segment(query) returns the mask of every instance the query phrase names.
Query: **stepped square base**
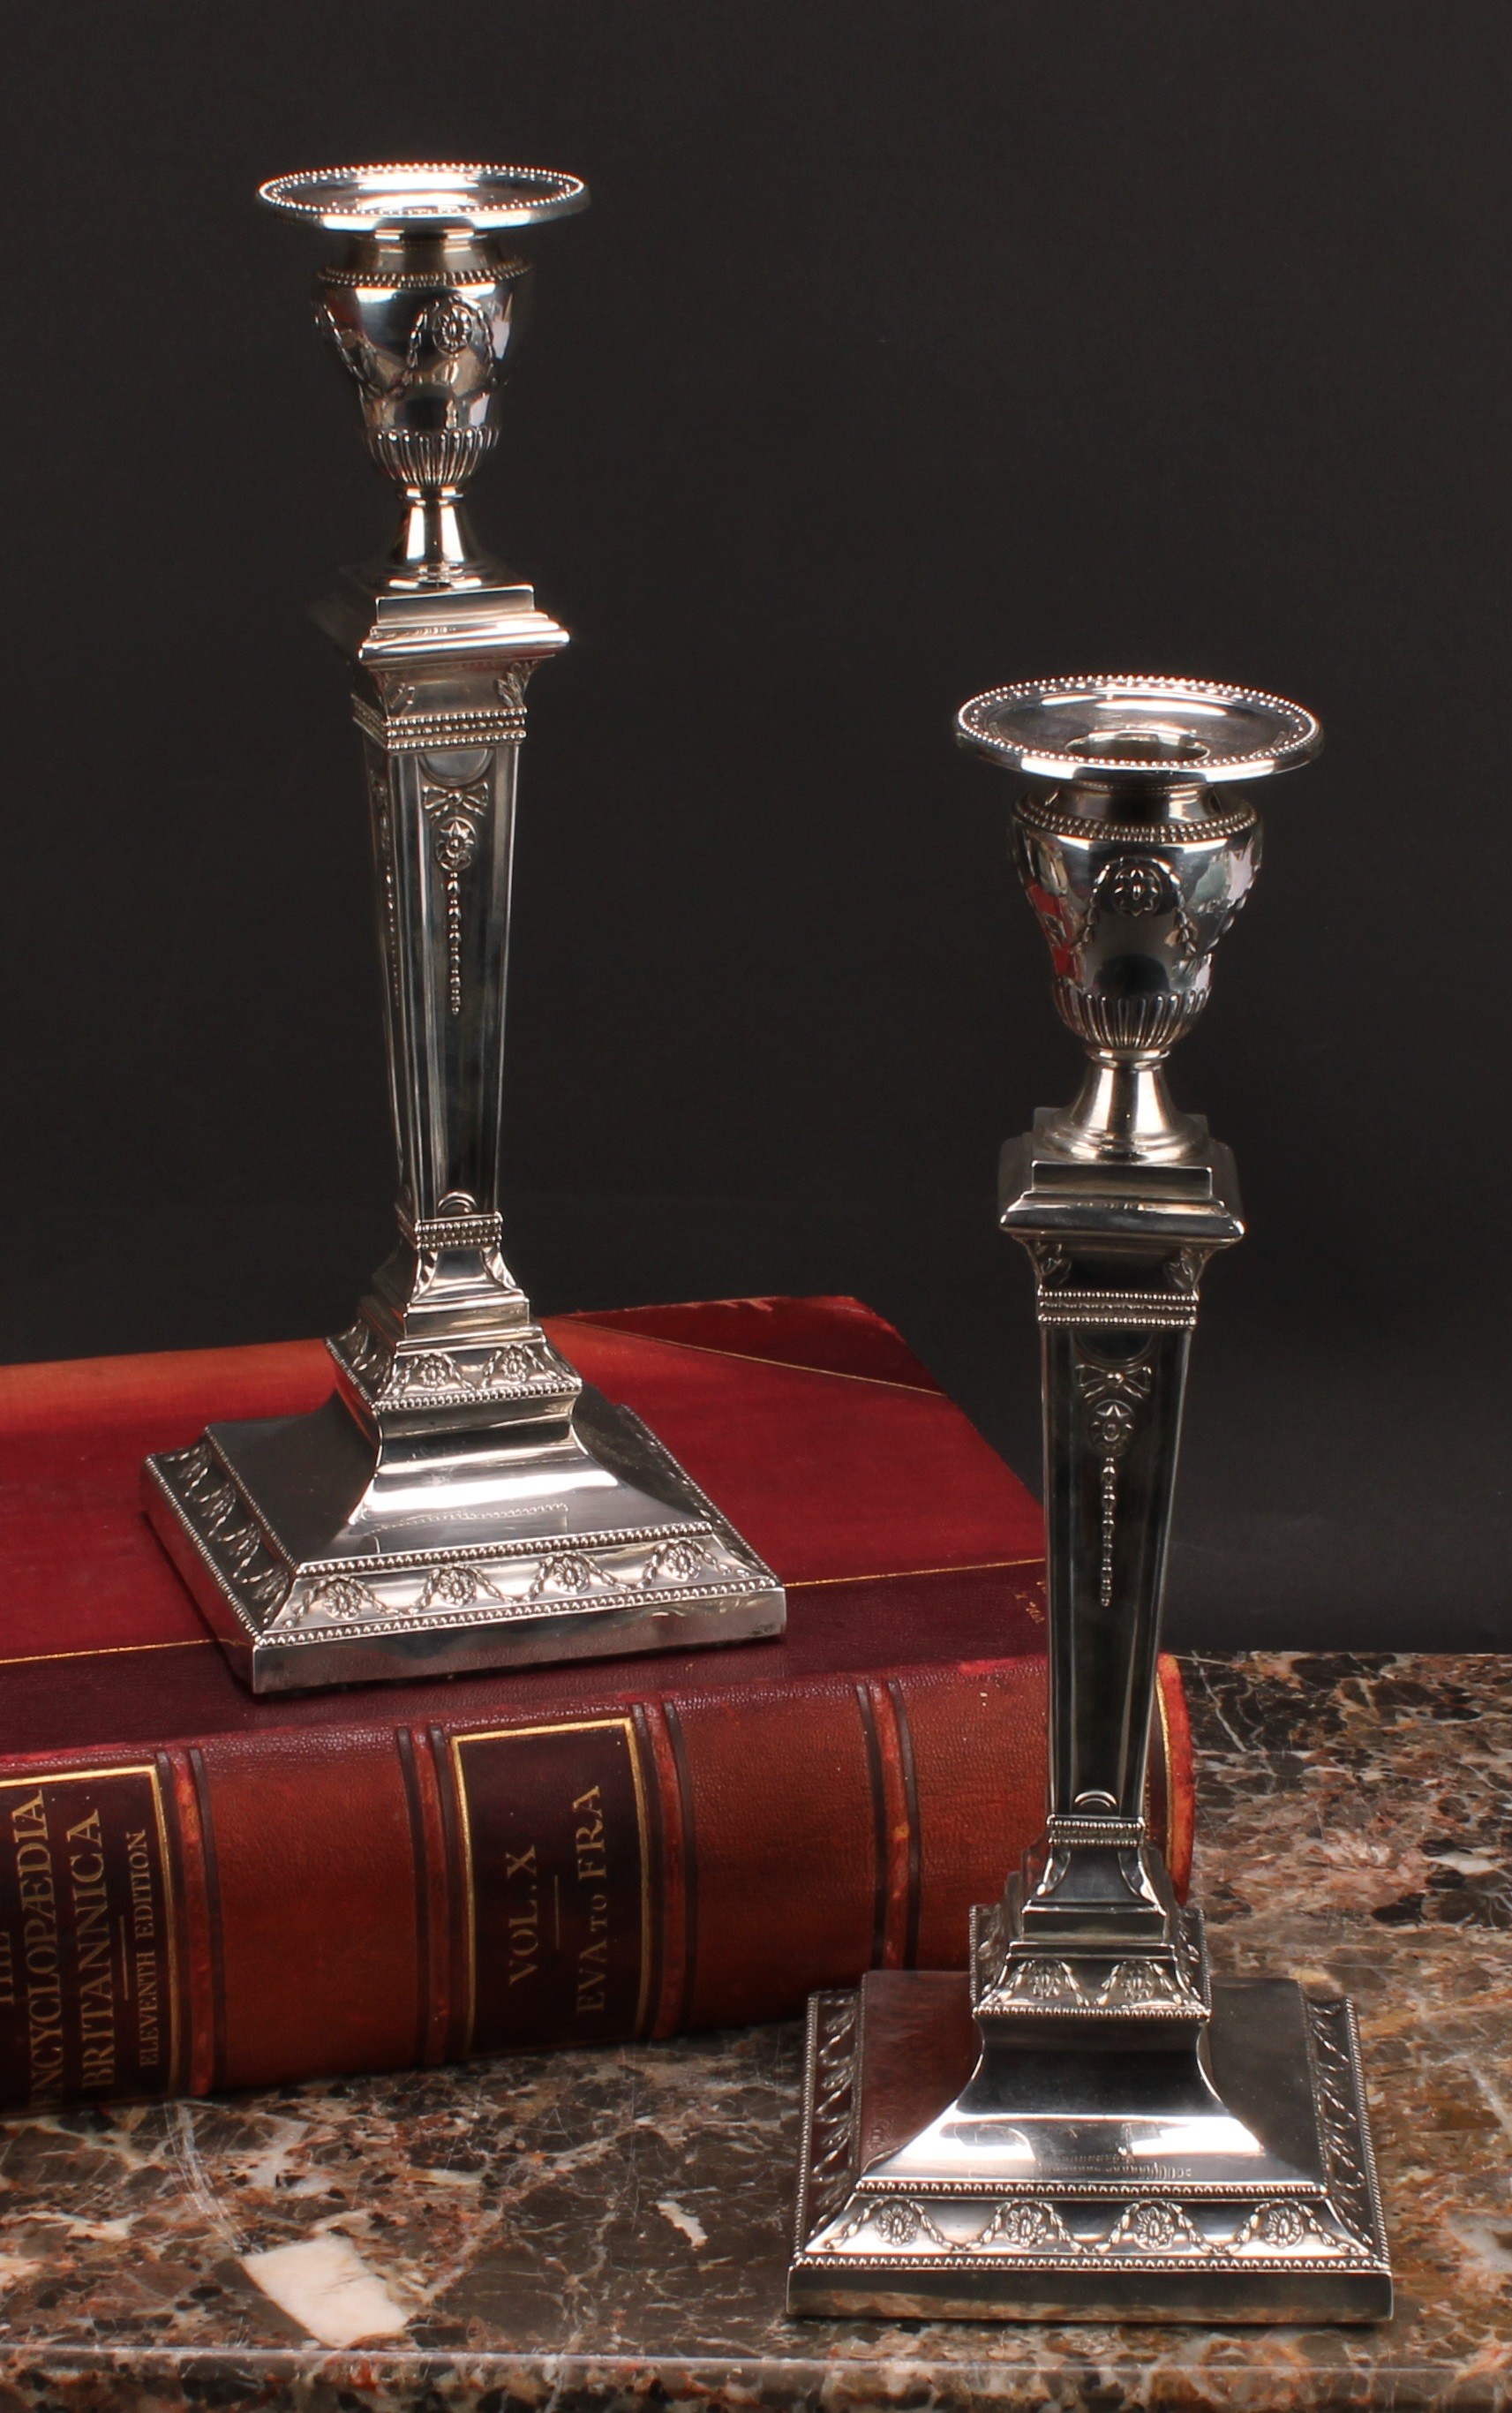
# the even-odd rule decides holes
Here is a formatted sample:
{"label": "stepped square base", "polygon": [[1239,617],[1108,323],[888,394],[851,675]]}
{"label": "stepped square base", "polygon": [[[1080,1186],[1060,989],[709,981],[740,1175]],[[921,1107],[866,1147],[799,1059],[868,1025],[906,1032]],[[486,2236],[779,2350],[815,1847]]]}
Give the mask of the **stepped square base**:
{"label": "stepped square base", "polygon": [[[1051,2046],[980,2056],[965,1975],[888,1971],[870,1973],[857,1991],[816,1994],[810,2002],[797,2243],[787,2288],[790,2313],[840,2317],[1228,2322],[1366,2322],[1390,2316],[1391,2288],[1367,2125],[1352,2006],[1310,1995],[1290,1979],[1213,1980],[1205,2070],[1231,2120],[1194,2120],[1172,2055],[1169,2117],[1161,2112],[1164,2056]],[[1248,2175],[1233,2161],[1234,2123],[1251,2132],[1258,2149]]]}
{"label": "stepped square base", "polygon": [[143,1472],[146,1512],[239,1675],[257,1694],[465,1672],[730,1642],[782,1633],[785,1604],[780,1583],[637,1416],[584,1385],[564,1435],[450,1434],[374,1473],[374,1450],[339,1395],[310,1415],[210,1427],[194,1447],[150,1458]]}

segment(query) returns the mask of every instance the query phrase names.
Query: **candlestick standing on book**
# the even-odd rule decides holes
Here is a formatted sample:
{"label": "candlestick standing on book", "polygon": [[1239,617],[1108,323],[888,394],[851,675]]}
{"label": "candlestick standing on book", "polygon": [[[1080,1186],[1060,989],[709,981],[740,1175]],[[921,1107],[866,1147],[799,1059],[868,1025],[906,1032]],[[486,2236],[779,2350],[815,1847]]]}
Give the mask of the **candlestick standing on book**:
{"label": "candlestick standing on book", "polygon": [[493,441],[527,266],[514,245],[524,229],[584,207],[587,190],[574,176],[514,167],[422,165],[329,170],[275,179],[261,193],[273,208],[349,237],[345,259],[316,278],[316,318],[358,387],[369,451],[404,497],[393,555],[374,572],[349,573],[316,615],[350,659],[371,810],[391,1104],[399,1161],[399,1242],[348,1331],[330,1342],[338,1391],[314,1417],[210,1428],[196,1447],[153,1458],[146,1470],[147,1510],[236,1667],[258,1692],[735,1641],[782,1631],[785,1597],[775,1577],[640,1422],[588,1388],[542,1331],[505,1261],[499,1199],[505,992],[516,777],[528,677],[567,635],[477,543],[462,494]]}
{"label": "candlestick standing on book", "polygon": [[[322,1397],[318,1343],[0,1369],[0,1586],[7,1657],[0,1709],[0,1934],[22,1940],[46,1862],[66,1871],[85,1822],[99,1884],[58,1886],[48,2021],[23,1984],[0,1989],[0,2112],[83,2096],[204,2092],[537,2045],[590,2044],[789,2017],[814,1987],[850,1982],[873,1961],[964,1960],[968,1905],[994,1882],[992,1848],[1025,1848],[1038,1828],[1045,1741],[1042,1522],[1037,1504],[886,1325],[855,1301],[764,1298],[565,1317],[548,1331],[579,1368],[676,1440],[693,1476],[727,1502],[788,1583],[788,1630],[773,1641],[607,1665],[602,1661],[249,1705],[216,1650],[192,1647],[193,1609],[136,1508],[131,1449],[165,1429],[196,1429],[217,1394],[247,1414],[296,1414]],[[1151,1817],[1182,1887],[1191,1848],[1191,1757],[1180,1674],[1164,1663]],[[129,1947],[113,2005],[100,2006],[98,1952],[124,1926]],[[92,1591],[55,1577],[81,1529],[101,1576]]]}
{"label": "candlestick standing on book", "polygon": [[1042,1340],[1050,1675],[1050,1787],[1046,1835],[997,1902],[973,1912],[969,1977],[876,1972],[854,1993],[813,1997],[793,2311],[845,2316],[1313,2321],[1385,2318],[1391,2298],[1351,2005],[1309,1998],[1292,1979],[1211,1980],[1199,1912],[1180,1908],[1144,1820],[1144,1792],[1164,1572],[1190,1334],[1208,1258],[1242,1236],[1232,1158],[1167,1097],[1163,1058],[1206,1003],[1214,947],[1245,898],[1260,857],[1257,814],[1213,792],[1305,762],[1321,741],[1311,715],[1268,695],[1202,683],[1114,677],[1014,686],[974,698],[959,716],[962,741],[1039,785],[1015,809],[1019,868],[1051,950],[1057,1008],[1089,1052],[1079,1098],[1003,1151],[1000,1221],[1034,1259]]}

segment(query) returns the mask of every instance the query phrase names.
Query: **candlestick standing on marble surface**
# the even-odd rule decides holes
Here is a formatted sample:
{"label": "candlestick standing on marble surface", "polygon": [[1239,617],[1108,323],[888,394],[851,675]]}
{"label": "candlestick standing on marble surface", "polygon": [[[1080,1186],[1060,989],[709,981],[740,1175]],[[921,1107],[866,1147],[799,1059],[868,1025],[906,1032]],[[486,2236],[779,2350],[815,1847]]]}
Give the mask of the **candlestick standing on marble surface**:
{"label": "candlestick standing on marble surface", "polygon": [[1086,1047],[1089,1066],[1077,1100],[1003,1150],[1000,1222],[1034,1260],[1041,1331],[1050,1675],[1047,1832],[996,1902],[973,1913],[969,1977],[888,1970],[811,2002],[798,2249],[789,2275],[789,2309],[813,2314],[1228,2321],[1363,2321],[1386,2317],[1392,2303],[1351,2005],[1309,1997],[1292,1979],[1213,1980],[1199,1912],[1180,1906],[1143,1817],[1154,1667],[1187,1356],[1207,1261],[1243,1236],[1232,1158],[1166,1091],[1164,1058],[1207,1003],[1214,948],[1244,901],[1259,863],[1259,817],[1231,788],[1306,762],[1322,739],[1311,715],[1272,696],[1208,683],[1115,677],[1013,686],[973,698],[958,719],[962,742],[1034,784],[1014,810],[1018,866],[1050,948],[1057,1009]]}
{"label": "candlestick standing on marble surface", "polygon": [[567,634],[476,541],[462,492],[496,439],[504,376],[514,353],[527,264],[517,245],[530,229],[587,204],[576,177],[531,168],[426,164],[319,171],[273,180],[260,197],[294,219],[346,235],[345,256],[316,277],[316,318],[358,390],[369,451],[404,497],[399,535],[387,563],[345,577],[316,615],[351,661],[371,813],[390,1097],[399,1163],[398,1243],[348,1330],[329,1343],[338,1388],[325,1409],[308,1418],[211,1427],[198,1444],[147,1462],[148,1512],[234,1665],[257,1692],[727,1642],[782,1631],[785,1597],[774,1577],[639,1421],[590,1389],[543,1332],[504,1258],[499,1191],[506,975],[517,772],[529,676]]}

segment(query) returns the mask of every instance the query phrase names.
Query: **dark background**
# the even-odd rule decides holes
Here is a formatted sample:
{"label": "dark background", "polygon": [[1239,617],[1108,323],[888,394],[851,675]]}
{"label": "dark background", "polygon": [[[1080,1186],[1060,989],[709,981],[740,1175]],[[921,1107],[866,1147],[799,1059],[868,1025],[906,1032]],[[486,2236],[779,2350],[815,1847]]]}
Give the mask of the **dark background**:
{"label": "dark background", "polygon": [[361,792],[341,669],[301,609],[343,562],[379,551],[393,513],[304,303],[318,242],[252,206],[269,173],[357,157],[512,157],[584,173],[594,209],[539,237],[536,318],[477,517],[576,641],[534,686],[517,888],[506,1175],[510,1253],[541,1309],[779,1289],[857,1291],[891,1316],[1021,1469],[1037,1449],[1028,1268],[993,1230],[996,1145],[1074,1086],[1077,1053],[1050,1009],[1045,954],[1006,860],[1008,782],[952,749],[953,710],[986,684],[1071,670],[1166,669],[1295,693],[1326,720],[1326,755],[1268,796],[1269,867],[1172,1083],[1240,1152],[1253,1235],[1209,1277],[1179,1515],[1171,1628],[1205,1644],[1512,1646],[1506,1567],[1505,1050],[1512,23],[1505,7],[1393,0],[279,0],[214,7],[147,6],[27,11],[8,36],[6,580],[14,604],[2,999],[7,1147],[0,1355],[17,1358],[251,1340],[338,1328],[387,1242],[391,1185]]}

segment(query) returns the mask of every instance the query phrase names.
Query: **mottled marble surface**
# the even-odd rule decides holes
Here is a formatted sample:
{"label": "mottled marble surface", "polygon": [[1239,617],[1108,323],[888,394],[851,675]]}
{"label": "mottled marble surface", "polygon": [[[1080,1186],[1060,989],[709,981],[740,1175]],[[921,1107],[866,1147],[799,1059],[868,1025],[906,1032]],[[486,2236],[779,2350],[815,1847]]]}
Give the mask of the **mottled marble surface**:
{"label": "mottled marble surface", "polygon": [[1365,2332],[788,2322],[781,2310],[797,2125],[798,2034],[783,2027],[601,2053],[550,2055],[207,2102],[0,2123],[0,2408],[280,2406],[580,2413],[678,2400],[722,2406],[1084,2407],[1512,2407],[1512,1660],[1268,1656],[1187,1663],[1200,1754],[1199,1881],[1220,1968],[1284,1970],[1352,1991],[1360,2009],[1400,2309],[1389,2326]]}

